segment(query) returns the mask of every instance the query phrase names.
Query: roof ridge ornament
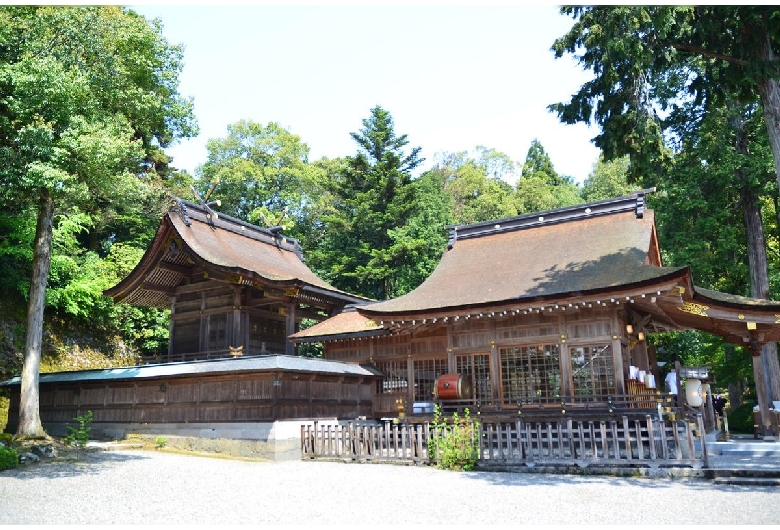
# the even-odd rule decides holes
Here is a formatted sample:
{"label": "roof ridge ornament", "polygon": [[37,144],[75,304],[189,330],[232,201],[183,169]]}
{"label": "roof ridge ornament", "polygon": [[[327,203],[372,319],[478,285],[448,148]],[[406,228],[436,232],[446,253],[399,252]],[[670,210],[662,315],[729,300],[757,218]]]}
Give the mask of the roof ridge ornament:
{"label": "roof ridge ornament", "polygon": [[187,227],[191,226],[192,221],[189,217],[186,204],[182,199],[174,196],[171,196],[168,209],[169,212],[173,212],[178,214]]}
{"label": "roof ridge ornament", "polygon": [[213,221],[218,218],[218,213],[211,209],[212,206],[221,206],[221,201],[218,200],[207,202],[215,189],[220,182],[220,178],[217,178],[207,193],[205,198],[201,198],[194,186],[190,185],[191,190],[200,204],[206,211],[207,222],[213,230],[216,230],[216,226]]}

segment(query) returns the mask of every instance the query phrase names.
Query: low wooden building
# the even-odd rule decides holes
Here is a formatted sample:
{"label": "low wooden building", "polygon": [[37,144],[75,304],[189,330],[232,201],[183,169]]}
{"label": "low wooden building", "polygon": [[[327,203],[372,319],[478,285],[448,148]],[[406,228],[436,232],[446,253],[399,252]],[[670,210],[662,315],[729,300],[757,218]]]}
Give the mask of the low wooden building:
{"label": "low wooden building", "polygon": [[693,286],[689,267],[663,267],[652,211],[645,208],[645,195],[653,190],[643,190],[630,196],[471,225],[450,227],[449,245],[434,273],[414,291],[392,300],[362,305],[293,335],[294,342],[323,341],[325,358],[372,365],[385,376],[375,406],[375,416],[398,414],[399,405],[406,415],[428,414],[435,400],[467,404],[485,416],[537,412],[608,411],[618,406],[644,414],[649,407],[655,411],[661,386],[655,350],[647,345],[647,334],[671,330],[696,329],[714,333],[757,354],[763,344],[780,339],[780,303],[729,295]]}

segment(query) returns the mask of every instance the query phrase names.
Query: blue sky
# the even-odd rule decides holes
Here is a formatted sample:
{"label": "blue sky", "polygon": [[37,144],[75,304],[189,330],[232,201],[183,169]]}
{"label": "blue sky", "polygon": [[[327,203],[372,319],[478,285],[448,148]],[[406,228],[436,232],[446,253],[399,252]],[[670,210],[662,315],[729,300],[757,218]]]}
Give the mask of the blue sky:
{"label": "blue sky", "polygon": [[570,58],[555,59],[550,49],[555,38],[563,35],[574,22],[551,5],[456,6],[302,5],[136,5],[131,7],[146,18],[160,18],[167,41],[184,46],[184,68],[180,77],[180,94],[193,98],[201,133],[197,138],[184,141],[168,150],[175,166],[192,172],[207,159],[206,140],[226,136],[228,125],[244,119],[261,123],[278,122],[310,147],[310,160],[352,155],[358,150],[349,133],[358,131],[376,104],[391,112],[397,134],[407,134],[410,147],[420,146],[428,168],[441,152],[471,151],[479,144],[505,153],[522,163],[534,138],[538,139],[549,154],[556,170],[581,182],[590,172],[599,152],[590,141],[599,131],[593,126],[561,124],[547,109],[548,104],[567,100],[589,76]]}

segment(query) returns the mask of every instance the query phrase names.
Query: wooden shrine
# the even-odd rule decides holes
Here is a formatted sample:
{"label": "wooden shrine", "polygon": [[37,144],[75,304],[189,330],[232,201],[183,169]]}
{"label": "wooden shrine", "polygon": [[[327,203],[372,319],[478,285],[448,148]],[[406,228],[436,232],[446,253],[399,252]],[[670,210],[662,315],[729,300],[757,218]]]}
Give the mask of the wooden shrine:
{"label": "wooden shrine", "polygon": [[[361,305],[292,336],[294,342],[323,341],[325,358],[372,365],[385,376],[375,402],[375,416],[429,415],[434,402],[467,405],[485,415],[577,412],[602,413],[618,409],[655,414],[664,396],[654,349],[647,346],[647,334],[671,330],[696,329],[711,332],[756,353],[764,343],[780,339],[779,302],[745,298],[694,287],[688,267],[663,267],[652,211],[645,208],[645,195],[654,190],[643,190],[630,196],[471,225],[450,227],[449,245],[433,274],[415,290],[396,299]],[[471,383],[458,389],[458,380],[465,375]]]}

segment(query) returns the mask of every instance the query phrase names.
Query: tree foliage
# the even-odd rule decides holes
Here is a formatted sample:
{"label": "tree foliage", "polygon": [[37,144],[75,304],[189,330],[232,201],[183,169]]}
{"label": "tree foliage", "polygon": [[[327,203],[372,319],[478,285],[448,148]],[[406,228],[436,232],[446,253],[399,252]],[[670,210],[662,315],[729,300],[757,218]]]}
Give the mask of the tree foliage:
{"label": "tree foliage", "polygon": [[[158,150],[178,137],[196,133],[191,103],[178,96],[178,74],[181,68],[181,50],[165,42],[158,23],[150,23],[134,13],[118,7],[23,7],[0,8],[0,125],[0,202],[19,215],[35,210],[37,218],[30,287],[18,436],[38,437],[43,434],[38,413],[37,383],[40,360],[46,289],[50,271],[63,277],[69,275],[71,290],[60,300],[68,311],[80,312],[90,299],[78,276],[75,259],[64,253],[52,260],[52,249],[69,243],[86,228],[95,226],[104,206],[143,194],[139,189],[152,183]],[[82,264],[94,264],[94,257],[84,254]],[[62,238],[53,240],[55,229]]]}
{"label": "tree foliage", "polygon": [[371,116],[363,121],[363,129],[350,135],[359,147],[355,156],[348,157],[332,188],[337,214],[329,218],[330,230],[326,248],[323,252],[323,267],[332,281],[343,289],[377,299],[386,299],[398,293],[400,288],[396,272],[400,266],[399,246],[393,240],[392,231],[405,226],[413,214],[414,203],[413,198],[412,173],[422,161],[419,146],[406,153],[403,149],[409,144],[406,135],[396,135],[391,114],[379,105],[371,109]]}

